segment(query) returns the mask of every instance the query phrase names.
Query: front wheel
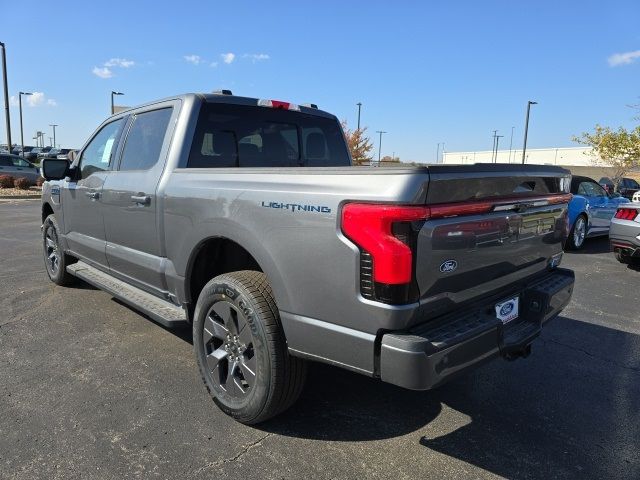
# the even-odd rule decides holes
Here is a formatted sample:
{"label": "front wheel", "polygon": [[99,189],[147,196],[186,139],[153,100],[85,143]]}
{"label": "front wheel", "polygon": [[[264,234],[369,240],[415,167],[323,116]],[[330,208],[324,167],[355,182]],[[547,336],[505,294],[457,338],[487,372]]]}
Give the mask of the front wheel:
{"label": "front wheel", "polygon": [[586,238],[587,224],[587,218],[583,215],[579,215],[576,220],[572,228],[566,245],[568,249],[575,250],[579,250],[583,247]]}
{"label": "front wheel", "polygon": [[306,364],[303,360],[289,355],[278,312],[271,289],[264,274],[256,271],[240,271],[221,275],[208,282],[201,292],[194,312],[193,333],[195,354],[203,380],[215,402],[225,413],[245,424],[254,424],[262,422],[285,410],[296,401],[302,390],[306,373]]}
{"label": "front wheel", "polygon": [[55,284],[63,286],[71,284],[76,278],[66,271],[66,267],[75,261],[73,258],[65,254],[61,246],[59,239],[59,227],[53,213],[45,219],[43,226],[43,252],[44,260],[48,276]]}

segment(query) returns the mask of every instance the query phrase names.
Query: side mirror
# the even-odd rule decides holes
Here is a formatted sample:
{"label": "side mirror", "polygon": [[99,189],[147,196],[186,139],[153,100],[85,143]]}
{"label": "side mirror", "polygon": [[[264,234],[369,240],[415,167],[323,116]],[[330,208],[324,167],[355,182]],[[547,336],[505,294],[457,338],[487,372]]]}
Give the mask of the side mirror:
{"label": "side mirror", "polygon": [[42,176],[47,180],[59,180],[63,179],[69,175],[69,164],[67,160],[59,159],[53,159],[49,158],[42,160],[41,165]]}

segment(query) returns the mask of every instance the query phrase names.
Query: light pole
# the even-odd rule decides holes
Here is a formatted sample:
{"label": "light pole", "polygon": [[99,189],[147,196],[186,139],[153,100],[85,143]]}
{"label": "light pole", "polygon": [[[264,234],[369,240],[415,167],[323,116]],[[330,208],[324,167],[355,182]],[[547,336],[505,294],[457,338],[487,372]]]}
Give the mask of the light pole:
{"label": "light pole", "polygon": [[491,163],[495,163],[494,160],[496,148],[496,139],[498,130],[494,130],[493,133],[493,139],[492,152],[492,156]]}
{"label": "light pole", "polygon": [[32,93],[28,92],[19,92],[19,113],[20,123],[21,145],[21,151],[20,155],[24,157],[24,148],[23,129],[23,124],[22,107],[22,103],[21,99],[22,95],[32,95]]}
{"label": "light pole", "polygon": [[10,116],[7,74],[6,59],[5,44],[2,42],[0,42],[0,47],[2,50],[3,79],[4,90],[5,110],[5,115],[7,135],[7,146],[10,153],[12,150],[12,141],[11,137]]}
{"label": "light pole", "polygon": [[439,163],[439,154],[440,142],[438,142],[437,145],[436,158],[436,162],[435,162],[436,164]]}
{"label": "light pole", "polygon": [[444,163],[445,146],[445,142],[442,142],[442,163]]}
{"label": "light pole", "polygon": [[498,153],[499,139],[503,137],[505,137],[501,135],[497,135],[496,138],[496,147],[495,162],[493,163],[497,163],[498,157]]}
{"label": "light pole", "polygon": [[510,141],[509,158],[509,163],[511,163],[512,147],[513,142],[514,126],[512,126],[511,133]]}
{"label": "light pole", "polygon": [[379,149],[378,162],[378,166],[380,166],[381,158],[381,148],[382,134],[387,133],[389,133],[385,131],[376,131],[376,133],[379,133]]}
{"label": "light pole", "polygon": [[360,102],[359,101],[356,105],[358,106],[358,110],[357,125],[357,129],[360,130],[360,123],[361,109],[362,103]]}
{"label": "light pole", "polygon": [[525,125],[524,142],[523,147],[522,160],[522,164],[526,163],[525,162],[526,149],[527,145],[528,129],[529,123],[530,109],[531,105],[534,105],[538,103],[534,101],[528,101],[527,105],[527,109]]}
{"label": "light pole", "polygon": [[111,113],[113,116],[114,112],[114,95],[124,95],[124,93],[113,91],[111,91]]}
{"label": "light pole", "polygon": [[49,127],[50,125],[53,129],[53,147],[56,148],[56,127],[59,125],[57,124],[50,124]]}

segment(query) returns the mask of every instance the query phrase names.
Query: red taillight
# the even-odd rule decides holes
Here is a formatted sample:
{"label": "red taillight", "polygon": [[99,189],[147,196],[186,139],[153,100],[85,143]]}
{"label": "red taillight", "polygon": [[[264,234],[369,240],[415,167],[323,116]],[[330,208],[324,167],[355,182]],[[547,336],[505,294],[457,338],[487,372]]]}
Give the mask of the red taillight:
{"label": "red taillight", "polygon": [[352,203],[345,206],[342,211],[342,232],[353,242],[372,256],[373,260],[373,281],[391,285],[407,284],[412,281],[413,271],[413,253],[410,247],[394,236],[392,228],[394,223],[408,222],[426,220],[430,214],[430,208],[423,206],[406,206],[363,204]]}
{"label": "red taillight", "polygon": [[636,220],[634,219],[638,216],[638,212],[636,209],[632,208],[618,208],[617,212],[616,210],[615,218],[619,219],[630,220]]}

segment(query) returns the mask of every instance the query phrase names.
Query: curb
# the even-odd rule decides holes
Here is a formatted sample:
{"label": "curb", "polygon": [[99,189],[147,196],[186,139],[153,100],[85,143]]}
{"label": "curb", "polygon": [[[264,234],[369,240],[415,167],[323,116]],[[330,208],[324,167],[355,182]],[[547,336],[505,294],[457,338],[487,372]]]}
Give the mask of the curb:
{"label": "curb", "polygon": [[38,199],[42,197],[39,195],[24,195],[4,196],[0,195],[0,200],[21,199]]}

